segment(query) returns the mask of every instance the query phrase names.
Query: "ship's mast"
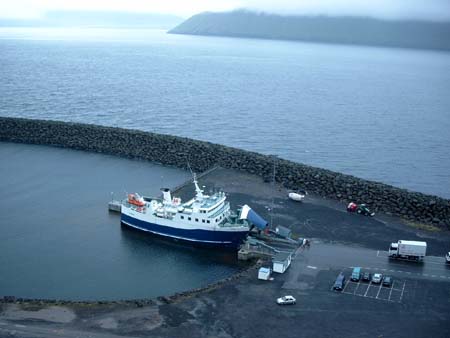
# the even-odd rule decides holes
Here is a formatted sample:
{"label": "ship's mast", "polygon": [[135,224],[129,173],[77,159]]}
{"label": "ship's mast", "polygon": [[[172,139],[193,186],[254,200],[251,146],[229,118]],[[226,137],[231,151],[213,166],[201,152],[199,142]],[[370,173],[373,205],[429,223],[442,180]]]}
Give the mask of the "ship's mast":
{"label": "ship's mast", "polygon": [[198,186],[198,183],[197,178],[195,173],[193,173],[193,182],[195,186],[196,195],[196,199],[198,200],[202,200],[204,196],[203,194],[203,190]]}

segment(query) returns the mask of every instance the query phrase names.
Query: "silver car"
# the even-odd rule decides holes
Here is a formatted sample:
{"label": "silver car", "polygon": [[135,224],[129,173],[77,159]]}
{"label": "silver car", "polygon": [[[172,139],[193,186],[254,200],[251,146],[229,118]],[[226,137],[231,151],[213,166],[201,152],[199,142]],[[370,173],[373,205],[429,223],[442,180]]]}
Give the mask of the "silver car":
{"label": "silver car", "polygon": [[291,295],[287,295],[283,297],[277,299],[277,304],[281,305],[285,305],[292,304],[292,305],[296,303],[296,299],[292,296]]}
{"label": "silver car", "polygon": [[372,283],[378,284],[382,282],[383,276],[381,273],[375,273],[372,278]]}

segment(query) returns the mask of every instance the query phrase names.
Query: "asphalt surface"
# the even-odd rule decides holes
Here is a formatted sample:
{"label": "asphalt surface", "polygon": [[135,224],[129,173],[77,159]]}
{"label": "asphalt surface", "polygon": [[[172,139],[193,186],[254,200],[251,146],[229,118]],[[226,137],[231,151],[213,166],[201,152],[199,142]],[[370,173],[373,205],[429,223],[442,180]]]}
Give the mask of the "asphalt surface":
{"label": "asphalt surface", "polygon": [[[294,234],[313,239],[310,249],[298,249],[290,267],[284,274],[274,274],[272,282],[257,280],[257,267],[250,269],[240,278],[217,287],[169,302],[159,301],[143,306],[117,304],[52,306],[48,304],[0,304],[0,337],[112,337],[116,336],[137,337],[342,337],[450,337],[450,266],[445,264],[443,254],[450,250],[450,237],[449,233],[420,231],[405,224],[400,220],[377,214],[374,218],[345,213],[345,205],[310,196],[302,204],[289,201],[285,190],[262,182],[259,178],[219,169],[199,181],[208,187],[221,187],[228,192],[232,206],[248,204],[269,220],[268,208],[274,207],[273,223],[290,227]],[[428,256],[423,264],[388,260],[386,251],[390,242],[400,240],[426,240],[428,244]],[[360,266],[362,270],[392,276],[393,286],[387,287],[369,282],[350,282],[349,277],[354,266]],[[332,291],[334,280],[341,271],[347,276],[343,292]],[[280,306],[275,303],[276,298],[290,294],[297,299],[296,305]],[[178,193],[183,197],[191,194],[189,185]]]}

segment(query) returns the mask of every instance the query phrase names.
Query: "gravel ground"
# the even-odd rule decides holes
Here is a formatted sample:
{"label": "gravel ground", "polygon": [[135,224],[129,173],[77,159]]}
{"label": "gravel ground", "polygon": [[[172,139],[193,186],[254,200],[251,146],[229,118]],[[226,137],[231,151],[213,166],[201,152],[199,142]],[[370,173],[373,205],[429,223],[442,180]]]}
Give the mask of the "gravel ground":
{"label": "gravel ground", "polygon": [[[287,200],[287,191],[262,182],[259,178],[226,170],[218,169],[202,179],[200,184],[224,188],[233,206],[248,203],[264,217],[268,217],[266,207],[271,205],[274,196],[274,223],[290,227],[295,234],[314,239],[310,250],[299,250],[290,268],[282,275],[276,274],[273,281],[261,281],[257,279],[257,266],[245,271],[240,278],[232,279],[218,286],[185,296],[140,303],[126,302],[54,305],[43,302],[0,304],[0,337],[206,337],[442,337],[450,337],[450,268],[444,265],[441,254],[449,250],[450,237],[449,233],[420,231],[406,225],[400,220],[384,216],[372,218],[345,213],[345,205],[311,196],[302,204]],[[400,239],[427,240],[431,257],[422,265],[410,263],[392,263],[380,254],[391,242]],[[336,276],[341,270],[348,276],[354,263],[372,272],[379,271],[393,275],[395,283],[392,289],[364,283],[348,283],[342,293],[330,291]],[[297,305],[279,307],[275,302],[276,298],[289,293],[297,298]],[[189,186],[178,192],[182,197],[189,193]]]}

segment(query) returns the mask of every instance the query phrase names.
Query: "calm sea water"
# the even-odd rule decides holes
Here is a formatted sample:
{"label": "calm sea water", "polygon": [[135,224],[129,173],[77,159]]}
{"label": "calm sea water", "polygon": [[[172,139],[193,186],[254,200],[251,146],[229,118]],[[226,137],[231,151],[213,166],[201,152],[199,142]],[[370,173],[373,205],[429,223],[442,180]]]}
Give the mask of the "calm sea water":
{"label": "calm sea water", "polygon": [[0,115],[84,122],[131,128],[190,137],[280,156],[285,158],[411,189],[450,198],[450,94],[450,53],[443,52],[225,38],[168,35],[161,31],[131,30],[76,29],[61,31],[49,29],[13,29],[1,28],[0,36]]}
{"label": "calm sea water", "polygon": [[191,248],[169,243],[120,226],[120,216],[107,210],[110,192],[116,192],[115,198],[123,198],[126,191],[137,191],[149,196],[159,196],[159,187],[164,186],[174,186],[185,181],[189,176],[185,171],[111,156],[40,146],[0,143],[0,243],[0,296],[13,295],[20,297],[76,300],[149,298],[200,287],[230,275],[238,269],[235,255]]}

